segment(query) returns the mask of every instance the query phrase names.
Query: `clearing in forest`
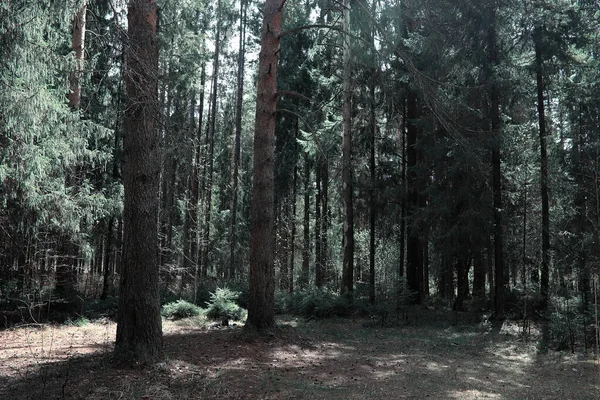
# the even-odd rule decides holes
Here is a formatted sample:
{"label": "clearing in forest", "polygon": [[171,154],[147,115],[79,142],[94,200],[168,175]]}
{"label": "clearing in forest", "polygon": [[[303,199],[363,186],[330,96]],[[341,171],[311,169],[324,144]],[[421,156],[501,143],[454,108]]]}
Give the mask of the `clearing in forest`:
{"label": "clearing in forest", "polygon": [[116,325],[109,321],[81,326],[24,327],[0,332],[0,399],[271,399],[561,399],[598,399],[598,363],[590,356],[551,351],[540,354],[537,336],[521,337],[518,326],[508,323],[498,326],[482,323],[460,323],[458,319],[437,321],[433,311],[421,311],[430,314],[429,322],[409,321],[400,326],[382,327],[367,320],[339,319],[305,321],[289,317],[280,319],[278,330],[271,336],[254,337],[239,327],[212,327],[192,319],[164,323],[165,362],[147,369],[119,369],[111,364],[111,354]]}

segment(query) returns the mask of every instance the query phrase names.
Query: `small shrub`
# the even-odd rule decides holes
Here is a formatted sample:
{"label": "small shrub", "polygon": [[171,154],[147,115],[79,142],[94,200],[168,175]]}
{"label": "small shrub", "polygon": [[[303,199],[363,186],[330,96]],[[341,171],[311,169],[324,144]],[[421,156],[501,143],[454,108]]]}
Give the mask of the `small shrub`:
{"label": "small shrub", "polygon": [[180,319],[187,318],[200,315],[202,313],[202,309],[196,305],[195,305],[184,300],[179,300],[167,304],[162,307],[161,314],[163,317],[174,320]]}
{"label": "small shrub", "polygon": [[240,293],[227,288],[217,288],[215,292],[210,294],[210,302],[207,303],[207,310],[206,315],[209,319],[222,321],[229,320],[243,320],[245,316],[245,310],[238,305],[236,301]]}
{"label": "small shrub", "polygon": [[70,326],[82,327],[90,324],[90,320],[88,318],[84,317],[80,317],[72,321],[69,317],[65,322],[65,325]]}
{"label": "small shrub", "polygon": [[338,295],[332,292],[324,290],[314,289],[313,290],[299,291],[288,296],[284,309],[287,313],[304,316],[306,318],[326,318],[336,316],[349,316],[355,307],[351,299],[347,297]]}

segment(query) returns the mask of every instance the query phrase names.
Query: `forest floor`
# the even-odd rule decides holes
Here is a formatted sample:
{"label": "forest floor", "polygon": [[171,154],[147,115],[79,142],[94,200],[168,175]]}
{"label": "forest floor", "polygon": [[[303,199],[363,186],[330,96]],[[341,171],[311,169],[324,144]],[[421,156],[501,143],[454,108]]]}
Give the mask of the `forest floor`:
{"label": "forest floor", "polygon": [[266,336],[251,335],[238,326],[217,327],[191,320],[165,321],[163,328],[165,361],[153,367],[144,369],[126,369],[115,367],[110,361],[116,325],[107,320],[80,326],[31,326],[0,331],[0,399],[133,399],[156,400],[179,399],[537,399],[600,399],[599,363],[590,355],[550,351],[542,355],[538,350],[539,336],[535,328],[530,337],[523,337],[517,324],[505,323],[497,326],[442,312],[414,310],[408,320],[383,327],[368,319],[336,319],[307,321],[290,317],[281,317],[276,331]]}

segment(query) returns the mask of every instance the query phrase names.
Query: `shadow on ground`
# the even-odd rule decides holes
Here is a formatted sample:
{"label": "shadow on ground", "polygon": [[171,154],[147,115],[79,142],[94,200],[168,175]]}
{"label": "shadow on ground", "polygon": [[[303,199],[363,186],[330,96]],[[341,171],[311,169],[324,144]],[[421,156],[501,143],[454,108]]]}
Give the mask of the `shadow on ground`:
{"label": "shadow on ground", "polygon": [[598,395],[596,365],[589,358],[562,353],[538,354],[535,341],[522,340],[508,325],[500,327],[452,324],[417,324],[394,327],[365,326],[364,322],[342,319],[302,322],[289,319],[280,323],[280,328],[274,336],[258,337],[245,334],[241,328],[204,330],[185,328],[165,331],[165,362],[144,370],[114,368],[110,361],[110,352],[105,348],[98,353],[45,364],[31,365],[10,377],[0,378],[0,398],[9,399],[330,399],[596,399]]}

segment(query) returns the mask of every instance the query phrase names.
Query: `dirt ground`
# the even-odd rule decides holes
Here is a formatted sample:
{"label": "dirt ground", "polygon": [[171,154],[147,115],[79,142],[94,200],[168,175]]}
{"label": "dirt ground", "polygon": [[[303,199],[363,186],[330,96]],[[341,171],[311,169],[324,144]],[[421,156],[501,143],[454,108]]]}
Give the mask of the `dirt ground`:
{"label": "dirt ground", "polygon": [[[220,328],[190,320],[164,323],[165,362],[143,370],[117,368],[110,361],[116,325],[107,319],[83,326],[31,326],[0,331],[0,399],[132,399],[155,400],[178,399],[529,399],[600,399],[599,363],[589,355],[552,352],[540,354],[535,334],[527,339],[521,336],[517,325],[506,323],[500,327],[482,323],[461,324],[454,320],[439,320],[435,323],[421,323],[417,315],[411,321],[384,328],[369,320],[339,319],[305,321],[289,317],[280,319],[278,329],[271,335],[258,337],[247,333],[240,327]],[[436,321],[436,316],[430,313],[430,320]]]}

